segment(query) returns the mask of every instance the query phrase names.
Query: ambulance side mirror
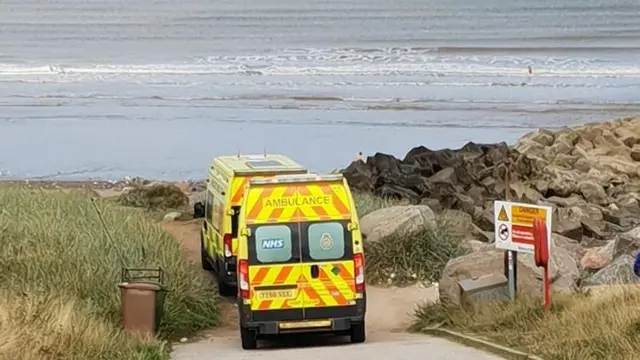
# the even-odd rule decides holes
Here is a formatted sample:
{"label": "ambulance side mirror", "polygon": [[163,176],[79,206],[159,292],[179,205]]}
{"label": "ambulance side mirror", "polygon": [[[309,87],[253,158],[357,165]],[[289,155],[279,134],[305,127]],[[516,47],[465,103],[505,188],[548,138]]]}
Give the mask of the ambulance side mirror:
{"label": "ambulance side mirror", "polygon": [[347,226],[347,230],[350,231],[358,230],[359,229],[358,224],[354,222],[349,222]]}
{"label": "ambulance side mirror", "polygon": [[250,237],[251,235],[251,230],[248,228],[242,228],[240,231],[240,235],[244,237]]}

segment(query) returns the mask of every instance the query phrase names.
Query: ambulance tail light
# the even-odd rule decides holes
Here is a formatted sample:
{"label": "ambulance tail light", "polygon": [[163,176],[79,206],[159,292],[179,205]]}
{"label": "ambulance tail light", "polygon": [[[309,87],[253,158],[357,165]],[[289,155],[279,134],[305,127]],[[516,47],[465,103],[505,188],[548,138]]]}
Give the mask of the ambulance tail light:
{"label": "ambulance tail light", "polygon": [[248,264],[247,260],[240,260],[238,263],[238,294],[239,298],[243,299],[247,299],[250,297],[249,288],[249,273]]}
{"label": "ambulance tail light", "polygon": [[365,293],[364,268],[364,257],[362,253],[354,254],[355,281],[355,288],[357,293]]}
{"label": "ambulance tail light", "polygon": [[223,239],[224,256],[226,257],[230,257],[233,255],[232,250],[232,234],[224,234]]}

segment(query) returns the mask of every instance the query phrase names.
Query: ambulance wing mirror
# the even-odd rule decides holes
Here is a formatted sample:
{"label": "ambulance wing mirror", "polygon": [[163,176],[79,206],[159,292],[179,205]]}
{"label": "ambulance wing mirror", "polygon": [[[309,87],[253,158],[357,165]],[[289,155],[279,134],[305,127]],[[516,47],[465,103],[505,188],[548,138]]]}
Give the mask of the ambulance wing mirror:
{"label": "ambulance wing mirror", "polygon": [[244,237],[250,237],[251,235],[251,229],[245,227],[240,230],[240,235]]}
{"label": "ambulance wing mirror", "polygon": [[349,222],[347,226],[348,231],[352,231],[357,230],[359,229],[358,224],[354,222]]}

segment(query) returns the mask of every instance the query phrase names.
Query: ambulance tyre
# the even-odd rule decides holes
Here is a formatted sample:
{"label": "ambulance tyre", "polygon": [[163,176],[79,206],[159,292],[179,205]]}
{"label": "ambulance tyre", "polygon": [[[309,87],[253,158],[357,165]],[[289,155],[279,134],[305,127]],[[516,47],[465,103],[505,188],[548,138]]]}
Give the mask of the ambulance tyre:
{"label": "ambulance tyre", "polygon": [[257,349],[257,337],[255,331],[252,330],[241,326],[240,328],[242,348],[245,350],[250,350]]}
{"label": "ambulance tyre", "polygon": [[219,295],[223,297],[228,297],[235,296],[237,292],[232,286],[230,286],[224,282],[221,278],[221,271],[216,274],[217,283],[218,287]]}
{"label": "ambulance tyre", "polygon": [[201,239],[201,248],[200,252],[201,256],[201,261],[202,269],[208,271],[214,270],[210,263],[208,259],[208,257],[204,244],[204,239],[201,231],[200,237]]}
{"label": "ambulance tyre", "polygon": [[353,323],[350,330],[350,337],[351,343],[361,343],[365,342],[366,339],[365,322],[363,321],[359,323]]}

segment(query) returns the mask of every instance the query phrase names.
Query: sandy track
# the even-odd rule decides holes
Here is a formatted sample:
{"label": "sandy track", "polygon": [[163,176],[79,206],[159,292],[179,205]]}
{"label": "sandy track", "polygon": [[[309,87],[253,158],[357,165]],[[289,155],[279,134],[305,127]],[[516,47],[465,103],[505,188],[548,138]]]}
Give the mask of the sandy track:
{"label": "sandy track", "polygon": [[[432,360],[498,360],[502,358],[454,343],[444,339],[414,334],[409,334],[404,331],[410,323],[412,312],[416,304],[437,299],[437,289],[416,287],[398,288],[381,288],[369,286],[367,306],[367,343],[355,345],[349,344],[348,338],[316,336],[286,338],[278,342],[261,342],[259,351],[245,351],[241,349],[238,329],[237,310],[232,300],[226,299],[221,306],[222,322],[221,327],[206,334],[204,338],[196,342],[176,345],[171,358],[175,360],[232,360],[256,359],[267,352],[271,360],[299,360],[302,356],[306,359],[336,359],[351,355],[373,360],[415,359],[427,357]],[[199,232],[200,220],[185,222],[162,223],[162,227],[175,237],[183,246],[192,259],[199,262]]]}

